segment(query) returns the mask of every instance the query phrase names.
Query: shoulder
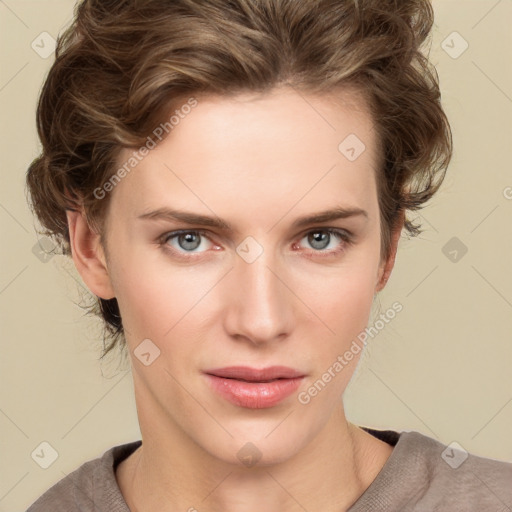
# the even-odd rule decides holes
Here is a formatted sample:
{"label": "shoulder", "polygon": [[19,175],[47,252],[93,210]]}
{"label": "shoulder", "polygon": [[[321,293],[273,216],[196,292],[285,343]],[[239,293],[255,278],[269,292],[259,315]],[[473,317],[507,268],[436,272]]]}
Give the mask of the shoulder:
{"label": "shoulder", "polygon": [[52,486],[29,507],[27,512],[43,512],[53,510],[65,510],[71,512],[80,510],[77,500],[77,494],[88,496],[92,495],[94,473],[96,472],[102,458],[98,458],[87,462]]}
{"label": "shoulder", "polygon": [[417,432],[402,433],[408,438],[409,445],[418,458],[418,474],[423,473],[426,478],[423,488],[418,489],[418,501],[426,506],[443,506],[447,510],[459,508],[466,511],[475,510],[508,510],[512,505],[512,463],[500,460],[478,456],[468,452],[459,444],[454,442],[447,445]]}
{"label": "shoulder", "polygon": [[[393,451],[379,474],[350,511],[358,512],[403,510],[449,512],[457,511],[472,512],[491,510],[498,512],[507,512],[512,510],[512,463],[478,456],[467,452],[462,446],[456,443],[444,444],[437,440],[415,431],[396,433],[385,431],[390,439],[398,435]],[[378,431],[369,429],[370,434],[377,435]]]}
{"label": "shoulder", "polygon": [[441,503],[446,506],[459,506],[464,505],[464,510],[508,510],[512,505],[512,463],[471,454],[457,443],[444,444],[436,440],[413,431],[409,435],[413,445],[419,448],[418,453],[424,453],[425,471],[429,478],[429,483],[422,500],[428,503]]}
{"label": "shoulder", "polygon": [[47,512],[59,510],[66,510],[66,512],[81,512],[103,510],[108,510],[114,512],[129,512],[116,481],[114,467],[141,445],[141,440],[112,447],[100,457],[86,462],[51,487],[30,506],[26,512]]}

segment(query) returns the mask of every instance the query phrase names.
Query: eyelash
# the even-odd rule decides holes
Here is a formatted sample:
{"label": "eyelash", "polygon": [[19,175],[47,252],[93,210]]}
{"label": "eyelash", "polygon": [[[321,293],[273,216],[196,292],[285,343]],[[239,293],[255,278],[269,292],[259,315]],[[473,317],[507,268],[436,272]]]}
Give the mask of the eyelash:
{"label": "eyelash", "polygon": [[[343,252],[349,247],[354,244],[354,236],[351,232],[334,228],[317,228],[309,230],[301,235],[299,241],[306,236],[312,233],[324,232],[338,237],[343,241],[336,249],[330,250],[312,250],[305,256],[309,258],[324,257],[333,257]],[[166,233],[159,237],[158,242],[160,248],[164,251],[183,259],[192,259],[200,257],[201,253],[189,253],[175,250],[168,245],[169,241],[181,235],[192,233],[197,234],[210,240],[207,232],[198,228],[197,230],[180,230]]]}

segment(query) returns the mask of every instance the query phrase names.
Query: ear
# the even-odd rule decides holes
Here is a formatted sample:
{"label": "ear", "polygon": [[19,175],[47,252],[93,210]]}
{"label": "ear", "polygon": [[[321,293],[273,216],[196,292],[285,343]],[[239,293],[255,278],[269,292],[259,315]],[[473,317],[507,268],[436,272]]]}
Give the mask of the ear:
{"label": "ear", "polygon": [[97,296],[104,299],[110,299],[115,297],[115,295],[108,272],[105,255],[100,240],[100,235],[93,230],[86,219],[83,211],[75,211],[67,210],[67,216],[72,256],[74,263],[84,282],[92,293]]}
{"label": "ear", "polygon": [[391,244],[389,256],[387,260],[381,264],[379,268],[377,284],[376,283],[375,294],[384,288],[388,281],[394,266],[398,244],[405,220],[405,210],[401,210],[397,223],[391,235]]}

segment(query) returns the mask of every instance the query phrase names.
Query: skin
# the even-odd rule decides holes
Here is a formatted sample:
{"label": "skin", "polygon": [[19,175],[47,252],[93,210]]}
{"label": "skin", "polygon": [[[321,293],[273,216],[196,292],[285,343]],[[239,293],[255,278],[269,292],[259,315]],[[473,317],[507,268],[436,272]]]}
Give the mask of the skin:
{"label": "skin", "polygon": [[[201,97],[192,112],[113,189],[107,219],[105,248],[79,212],[68,212],[73,261],[87,286],[97,297],[118,299],[130,353],[135,394],[143,445],[117,467],[116,478],[131,511],[260,511],[347,510],[371,484],[393,449],[345,419],[342,396],[356,368],[361,352],[306,406],[298,401],[298,393],[308,389],[347,349],[368,324],[374,295],[384,287],[393,267],[403,220],[393,234],[391,254],[387,260],[380,259],[380,222],[375,175],[377,157],[374,126],[361,98],[347,91],[333,97],[299,94],[290,88],[279,88],[264,96]],[[239,364],[258,368],[282,364],[307,374],[298,391],[272,408],[253,410],[231,404],[209,388],[202,370]],[[222,218],[234,226],[235,233],[171,220],[137,220],[138,215],[165,206]],[[342,205],[363,208],[369,216],[354,216],[295,229],[291,225],[296,218]],[[337,148],[351,132],[364,142],[366,150],[352,163]],[[158,237],[179,229],[207,230],[194,247],[177,238],[159,244]],[[160,355],[147,367],[132,352],[147,337],[160,349]],[[250,235],[264,250],[254,262],[248,264],[235,250]],[[355,234],[353,245],[333,235],[321,245],[310,234],[326,228],[343,229]],[[251,468],[242,465],[236,453],[249,441],[261,451],[261,460]],[[120,166],[132,152],[127,149],[119,159]]]}

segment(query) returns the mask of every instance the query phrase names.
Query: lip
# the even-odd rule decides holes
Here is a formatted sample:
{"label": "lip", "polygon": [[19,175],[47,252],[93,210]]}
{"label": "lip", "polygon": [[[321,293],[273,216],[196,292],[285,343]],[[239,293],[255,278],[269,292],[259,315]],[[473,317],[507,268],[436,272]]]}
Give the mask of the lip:
{"label": "lip", "polygon": [[235,405],[252,409],[260,409],[273,407],[297,390],[305,376],[302,372],[288,367],[280,366],[275,366],[259,369],[242,366],[233,366],[208,370],[204,372],[209,384],[213,390]]}
{"label": "lip", "polygon": [[204,371],[204,373],[221,377],[254,382],[259,382],[282,378],[283,379],[290,379],[298,377],[303,377],[304,373],[289,367],[281,366],[274,366],[258,369],[245,366],[229,366],[231,367],[218,368]]}

